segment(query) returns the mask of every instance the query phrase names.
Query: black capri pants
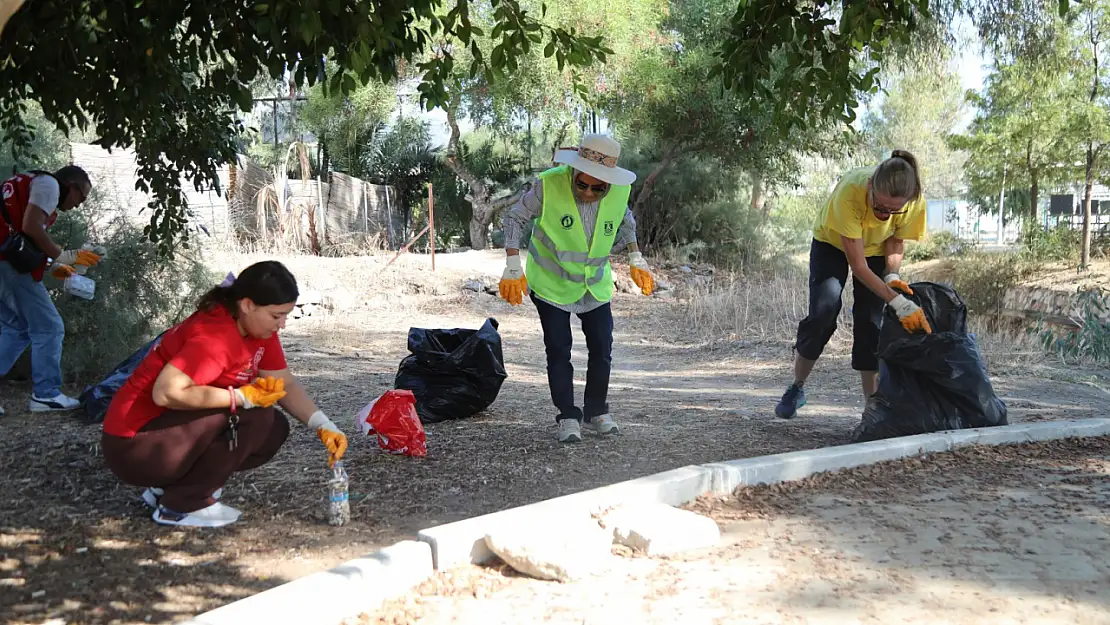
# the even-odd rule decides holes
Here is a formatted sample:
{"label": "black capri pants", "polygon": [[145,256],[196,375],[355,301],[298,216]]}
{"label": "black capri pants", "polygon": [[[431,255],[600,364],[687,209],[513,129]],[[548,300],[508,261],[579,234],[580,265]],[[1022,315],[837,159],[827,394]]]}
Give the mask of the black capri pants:
{"label": "black capri pants", "polygon": [[[810,360],[817,360],[836,330],[838,316],[842,307],[842,294],[850,271],[846,254],[829,243],[812,240],[809,269],[809,307],[807,317],[799,323],[795,347],[799,355]],[[853,342],[851,366],[856,371],[878,371],[877,352],[880,326],[886,302],[853,276]],[[881,277],[886,269],[885,255],[866,258],[869,268]]]}

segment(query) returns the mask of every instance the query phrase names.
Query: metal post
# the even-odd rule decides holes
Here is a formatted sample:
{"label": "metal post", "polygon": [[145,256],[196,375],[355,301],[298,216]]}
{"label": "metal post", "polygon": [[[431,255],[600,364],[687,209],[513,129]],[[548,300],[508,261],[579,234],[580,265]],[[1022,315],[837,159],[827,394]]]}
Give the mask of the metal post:
{"label": "metal post", "polygon": [[435,233],[434,216],[433,188],[431,183],[428,183],[428,198],[429,220],[429,243],[431,258],[431,266],[433,273],[435,270],[435,246],[436,238]]}

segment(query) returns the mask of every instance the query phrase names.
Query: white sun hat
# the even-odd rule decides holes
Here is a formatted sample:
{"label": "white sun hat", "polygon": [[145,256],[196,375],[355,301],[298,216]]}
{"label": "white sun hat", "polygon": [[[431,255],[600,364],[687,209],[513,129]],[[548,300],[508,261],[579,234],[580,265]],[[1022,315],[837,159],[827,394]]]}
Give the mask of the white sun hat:
{"label": "white sun hat", "polygon": [[621,186],[632,184],[637,178],[634,172],[616,166],[621,150],[619,143],[610,137],[599,134],[586,134],[577,148],[562,148],[556,151],[553,160],[557,163],[568,165],[577,170],[610,184]]}

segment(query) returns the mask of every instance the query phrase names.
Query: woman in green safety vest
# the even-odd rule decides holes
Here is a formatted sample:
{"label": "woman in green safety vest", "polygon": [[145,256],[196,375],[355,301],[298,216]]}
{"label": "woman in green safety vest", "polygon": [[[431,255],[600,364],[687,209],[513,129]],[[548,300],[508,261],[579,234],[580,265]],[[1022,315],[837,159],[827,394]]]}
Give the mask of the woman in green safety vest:
{"label": "woman in green safety vest", "polygon": [[[553,160],[560,165],[541,173],[533,186],[503,218],[507,263],[499,288],[501,296],[512,305],[520,305],[528,292],[539,313],[547,357],[549,389],[557,411],[557,440],[565,443],[582,441],[581,424],[600,435],[616,434],[619,428],[609,412],[607,398],[611,366],[613,319],[610,302],[615,287],[608,258],[613,249],[628,249],[632,278],[645,296],[652,295],[654,279],[636,244],[636,224],[627,203],[635,173],[616,166],[621,146],[609,136],[586,134],[578,148],[558,149]],[[571,315],[579,316],[588,351],[588,365],[583,409],[577,408],[573,386]],[[519,252],[522,234],[531,223],[533,231],[528,245],[528,268],[523,270]]]}

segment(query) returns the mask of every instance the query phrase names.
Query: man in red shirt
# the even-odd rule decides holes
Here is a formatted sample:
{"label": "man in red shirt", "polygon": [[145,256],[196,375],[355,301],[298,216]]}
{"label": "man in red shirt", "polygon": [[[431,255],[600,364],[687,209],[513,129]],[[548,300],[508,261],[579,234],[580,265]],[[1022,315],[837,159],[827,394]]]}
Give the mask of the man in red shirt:
{"label": "man in red shirt", "polygon": [[25,350],[31,347],[33,390],[28,408],[33,412],[41,412],[76,409],[80,402],[62,393],[61,358],[64,329],[62,320],[41,281],[48,266],[56,277],[64,278],[74,273],[73,264],[92,266],[101,258],[88,250],[62,250],[53,240],[47,230],[55,221],[59,211],[68,211],[81,205],[91,191],[92,185],[86,172],[79,167],[70,165],[52,173],[39,171],[20,174],[2,182],[3,201],[0,205],[0,263],[0,376],[6,375]]}

